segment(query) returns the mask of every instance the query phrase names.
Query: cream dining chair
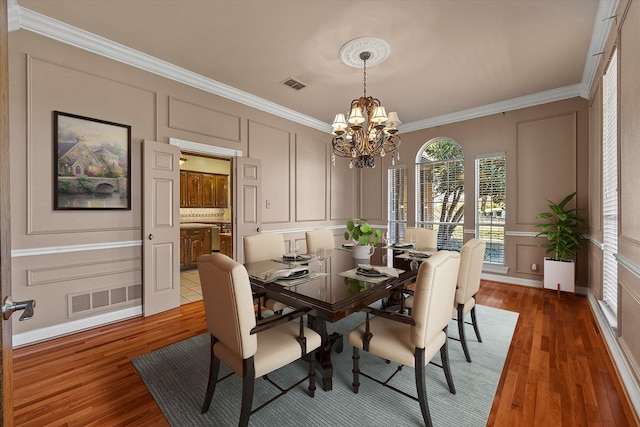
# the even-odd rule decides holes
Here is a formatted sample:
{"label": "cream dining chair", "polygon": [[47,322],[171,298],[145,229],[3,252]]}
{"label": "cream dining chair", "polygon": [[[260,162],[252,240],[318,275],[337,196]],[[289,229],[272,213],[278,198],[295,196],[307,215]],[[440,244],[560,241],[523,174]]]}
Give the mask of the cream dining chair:
{"label": "cream dining chair", "polygon": [[353,347],[353,391],[357,394],[360,386],[359,375],[365,376],[385,386],[394,374],[385,382],[361,372],[359,365],[361,349],[384,359],[401,364],[398,370],[404,365],[414,368],[417,392],[423,418],[427,427],[432,425],[426,393],[425,380],[425,367],[439,350],[442,364],[449,390],[452,394],[456,393],[450,369],[447,342],[447,327],[451,319],[451,307],[455,298],[456,282],[460,261],[460,254],[452,251],[440,251],[420,264],[414,297],[414,307],[410,316],[367,307],[364,311],[368,312],[366,321],[351,331],[348,336],[348,341]]}
{"label": "cream dining chair", "polygon": [[[277,233],[259,233],[257,234],[243,237],[244,263],[258,262],[281,258],[286,252],[283,234]],[[264,299],[264,306],[275,313],[280,314],[288,306],[280,302],[269,299]]]}
{"label": "cream dining chair", "polygon": [[[215,253],[199,256],[198,261],[198,268],[201,280],[207,327],[210,334],[210,365],[208,383],[202,410],[202,414],[207,412],[215,391],[221,361],[242,378],[242,399],[239,426],[247,426],[251,415],[264,406],[252,411],[253,392],[255,378],[264,377],[281,391],[275,398],[279,398],[301,382],[298,382],[285,390],[266,377],[268,374],[309,354],[308,387],[308,394],[313,398],[315,391],[315,353],[321,342],[321,336],[303,325],[303,316],[307,310],[299,310],[282,317],[272,317],[257,326],[253,310],[253,302],[251,286],[246,268],[223,254]],[[300,317],[300,323],[289,321]]]}
{"label": "cream dining chair", "polygon": [[330,229],[314,229],[316,230],[309,231],[305,233],[306,240],[307,246],[307,250],[309,254],[316,254],[316,250],[322,248],[326,249],[326,254],[327,258],[331,256],[335,248],[335,245],[333,233]]}
{"label": "cream dining chair", "polygon": [[478,342],[482,342],[477,323],[475,307],[475,295],[479,290],[486,246],[485,242],[479,239],[473,238],[463,245],[461,249],[461,262],[457,280],[457,286],[453,316],[457,321],[459,336],[465,356],[467,361],[471,363],[471,359],[465,335],[465,316],[470,313],[471,315],[471,325],[473,326]]}
{"label": "cream dining chair", "polygon": [[411,242],[412,235],[413,236],[417,237],[416,249],[420,248],[431,249],[437,249],[437,242],[438,234],[436,230],[425,228],[420,227],[416,228],[405,228],[403,240],[405,242]]}

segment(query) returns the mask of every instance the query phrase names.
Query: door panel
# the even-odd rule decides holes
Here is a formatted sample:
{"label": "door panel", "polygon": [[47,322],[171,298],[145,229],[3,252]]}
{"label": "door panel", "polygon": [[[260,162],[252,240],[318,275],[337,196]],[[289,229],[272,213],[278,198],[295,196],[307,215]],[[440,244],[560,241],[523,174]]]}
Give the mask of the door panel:
{"label": "door panel", "polygon": [[147,140],[143,142],[143,315],[147,316],[180,306],[180,287],[179,264],[180,260],[179,225],[179,200],[180,194],[179,148],[170,145]]}
{"label": "door panel", "polygon": [[[11,272],[10,268],[11,256],[10,221],[10,189],[9,184],[10,172],[9,149],[9,130],[8,101],[9,97],[8,80],[8,50],[7,17],[7,0],[0,0],[0,304],[11,292]],[[1,349],[0,354],[0,360],[2,367],[0,371],[0,393],[2,397],[2,405],[0,405],[0,425],[7,426],[13,426],[13,392],[12,335],[11,320],[5,320],[0,316],[1,327],[0,332]]]}
{"label": "door panel", "polygon": [[255,234],[260,230],[261,225],[261,205],[262,207],[261,189],[260,160],[247,158],[238,158],[236,162],[236,166],[234,175],[236,179],[237,199],[236,202],[237,209],[236,216],[237,220],[235,237],[236,259],[239,262],[244,262],[244,257],[242,251],[242,240],[244,236]]}

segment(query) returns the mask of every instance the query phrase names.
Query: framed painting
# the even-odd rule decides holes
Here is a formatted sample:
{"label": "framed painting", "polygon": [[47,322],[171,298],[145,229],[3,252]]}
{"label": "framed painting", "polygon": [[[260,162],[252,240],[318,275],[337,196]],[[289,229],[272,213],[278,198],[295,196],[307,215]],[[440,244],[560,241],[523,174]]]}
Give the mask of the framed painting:
{"label": "framed painting", "polygon": [[53,111],[54,166],[54,210],[101,210],[106,209],[131,210],[130,180],[131,142],[131,126],[62,112]]}

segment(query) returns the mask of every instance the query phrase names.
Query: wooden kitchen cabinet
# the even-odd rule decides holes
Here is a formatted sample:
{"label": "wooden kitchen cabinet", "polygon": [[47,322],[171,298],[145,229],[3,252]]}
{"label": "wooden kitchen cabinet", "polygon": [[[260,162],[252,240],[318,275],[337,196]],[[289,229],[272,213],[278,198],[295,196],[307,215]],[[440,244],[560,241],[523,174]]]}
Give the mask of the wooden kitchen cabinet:
{"label": "wooden kitchen cabinet", "polygon": [[188,207],[187,192],[188,192],[187,179],[187,171],[182,171],[181,169],[180,174],[180,208],[184,208]]}
{"label": "wooden kitchen cabinet", "polygon": [[202,207],[202,173],[196,172],[187,171],[187,201],[188,207]]}
{"label": "wooden kitchen cabinet", "polygon": [[197,260],[201,255],[211,253],[211,227],[203,227],[201,228],[197,228],[181,229],[181,237],[180,242],[181,246],[180,251],[180,265],[181,269],[186,269],[197,268]]}
{"label": "wooden kitchen cabinet", "polygon": [[217,198],[216,193],[216,175],[206,173],[202,173],[202,207],[206,208],[210,208],[217,207],[216,202]]}
{"label": "wooden kitchen cabinet", "polygon": [[229,186],[228,182],[229,180],[227,175],[215,175],[215,196],[216,198],[215,203],[215,207],[222,208],[226,208],[229,206],[228,199]]}
{"label": "wooden kitchen cabinet", "polygon": [[232,234],[222,233],[220,235],[220,253],[224,254],[230,257],[231,258],[233,258],[233,249]]}
{"label": "wooden kitchen cabinet", "polygon": [[226,208],[229,206],[228,199],[228,190],[229,186],[228,179],[228,175],[206,173],[190,171],[180,171],[180,208]]}

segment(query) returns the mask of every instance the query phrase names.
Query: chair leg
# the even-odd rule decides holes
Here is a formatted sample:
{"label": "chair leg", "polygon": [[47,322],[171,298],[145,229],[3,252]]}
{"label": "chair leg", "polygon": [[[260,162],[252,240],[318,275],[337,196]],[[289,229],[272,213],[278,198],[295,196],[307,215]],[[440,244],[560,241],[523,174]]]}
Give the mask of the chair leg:
{"label": "chair leg", "polygon": [[240,419],[239,423],[239,427],[247,427],[251,413],[251,409],[254,389],[255,371],[254,361],[253,356],[248,359],[243,360],[243,379],[242,398]]}
{"label": "chair leg", "polygon": [[419,402],[424,422],[427,427],[432,427],[432,422],[429,409],[426,392],[425,377],[425,358],[424,349],[416,348],[414,358],[415,356],[415,379]]}
{"label": "chair leg", "polygon": [[464,319],[464,304],[457,304],[457,322],[460,340],[467,362],[472,362],[468,348],[465,334]]}
{"label": "chair leg", "polygon": [[353,363],[353,370],[352,368],[353,378],[352,389],[354,393],[358,393],[360,383],[359,382],[359,372],[360,374],[359,365],[359,360],[360,358],[359,353],[359,349],[355,347],[353,349],[353,357],[352,355]]}
{"label": "chair leg", "polygon": [[473,327],[476,335],[476,336],[479,342],[483,342],[482,341],[479,331],[476,317],[475,306],[470,310]]}
{"label": "chair leg", "polygon": [[211,339],[210,350],[210,362],[209,375],[207,389],[204,402],[201,411],[204,415],[209,409],[210,405],[215,389],[217,381],[219,370],[220,363],[219,359],[215,356],[214,351],[214,345],[217,340],[211,334],[210,339]]}
{"label": "chair leg", "polygon": [[[449,360],[448,349],[448,340],[445,340],[444,345],[440,348],[440,352],[442,364],[446,379],[449,389],[450,393],[456,394],[456,390],[451,373]],[[445,327],[444,331],[447,332],[447,328]]]}
{"label": "chair leg", "polygon": [[316,388],[316,375],[315,368],[316,360],[315,356],[316,352],[315,350],[309,353],[309,384],[308,391],[310,397],[314,397]]}

